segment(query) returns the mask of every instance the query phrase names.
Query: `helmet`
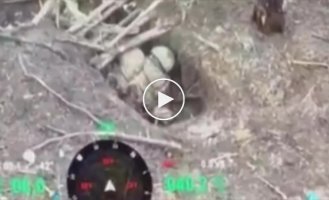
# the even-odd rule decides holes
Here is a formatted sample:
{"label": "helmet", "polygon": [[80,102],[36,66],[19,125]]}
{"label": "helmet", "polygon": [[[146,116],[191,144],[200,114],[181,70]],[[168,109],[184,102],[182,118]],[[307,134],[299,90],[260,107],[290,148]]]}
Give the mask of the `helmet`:
{"label": "helmet", "polygon": [[120,63],[121,70],[123,75],[128,79],[126,80],[130,80],[135,76],[140,73],[143,67],[145,56],[141,49],[137,48],[134,48],[122,54],[119,59]]}
{"label": "helmet", "polygon": [[155,46],[157,47],[153,47],[151,51],[151,56],[154,56],[159,62],[163,68],[163,69],[165,72],[169,72],[174,66],[175,62],[175,56],[174,54],[168,47],[164,46]]}

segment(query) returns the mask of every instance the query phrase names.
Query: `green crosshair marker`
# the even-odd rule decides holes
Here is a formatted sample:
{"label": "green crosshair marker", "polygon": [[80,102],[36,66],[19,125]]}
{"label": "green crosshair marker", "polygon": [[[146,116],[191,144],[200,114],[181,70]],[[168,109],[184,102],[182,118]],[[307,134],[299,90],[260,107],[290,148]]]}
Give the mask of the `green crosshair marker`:
{"label": "green crosshair marker", "polygon": [[320,199],[316,193],[314,192],[308,192],[306,196],[306,200],[320,200]]}
{"label": "green crosshair marker", "polygon": [[110,135],[114,135],[117,128],[115,123],[112,121],[106,120],[101,121],[98,125],[97,123],[97,131],[102,132],[102,136]]}

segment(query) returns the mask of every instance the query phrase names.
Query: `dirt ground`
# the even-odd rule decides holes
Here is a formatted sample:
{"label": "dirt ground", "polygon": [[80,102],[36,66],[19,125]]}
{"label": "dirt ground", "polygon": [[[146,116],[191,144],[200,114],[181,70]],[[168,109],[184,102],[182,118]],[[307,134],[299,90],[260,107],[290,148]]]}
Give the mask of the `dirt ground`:
{"label": "dirt ground", "polygon": [[[94,52],[60,42],[55,38],[66,38],[65,33],[55,29],[47,20],[36,28],[19,33],[29,40],[50,44],[56,52],[44,47],[17,43],[0,38],[0,155],[1,161],[9,159],[23,162],[22,155],[25,149],[31,148],[45,140],[60,135],[46,129],[45,126],[55,127],[68,133],[95,130],[95,125],[88,117],[67,107],[33,80],[27,78],[20,67],[17,55],[22,55],[25,59],[28,71],[36,75],[71,102],[85,107],[100,118],[116,121],[119,131],[127,134],[148,136],[181,142],[186,151],[184,154],[173,152],[174,158],[179,164],[169,173],[189,174],[210,176],[220,173],[225,176],[227,183],[224,197],[219,195],[213,190],[202,196],[193,196],[178,194],[165,194],[162,190],[162,179],[167,172],[160,165],[168,150],[152,146],[129,143],[141,153],[147,162],[156,183],[153,199],[158,200],[222,199],[231,200],[278,200],[282,199],[303,200],[308,191],[315,191],[322,200],[329,200],[329,72],[329,43],[314,36],[319,36],[329,39],[329,2],[324,0],[288,0],[286,32],[282,35],[264,36],[249,21],[252,10],[252,1],[224,0],[178,0],[166,2],[160,9],[159,16],[161,20],[168,21],[183,20],[165,39],[177,51],[182,64],[189,63],[200,71],[202,84],[207,107],[203,114],[187,121],[180,122],[167,127],[157,127],[144,121],[127,105],[119,100],[98,71],[90,67],[88,63]],[[56,162],[51,172],[45,174],[51,187],[60,184],[65,186],[65,174],[72,157],[83,146],[98,137],[81,136],[49,144],[41,148],[36,148],[37,162],[52,160]],[[202,167],[202,160],[207,160],[218,157],[222,164],[216,168]],[[201,42],[199,35],[218,46],[218,51]],[[5,26],[6,16],[4,7],[0,7],[0,24]],[[62,199],[66,199],[65,187],[61,187]],[[314,62],[308,65],[296,64],[297,61]],[[60,158],[57,149],[65,151],[65,156]],[[1,171],[3,178],[12,175]],[[315,63],[328,63],[326,68]]]}

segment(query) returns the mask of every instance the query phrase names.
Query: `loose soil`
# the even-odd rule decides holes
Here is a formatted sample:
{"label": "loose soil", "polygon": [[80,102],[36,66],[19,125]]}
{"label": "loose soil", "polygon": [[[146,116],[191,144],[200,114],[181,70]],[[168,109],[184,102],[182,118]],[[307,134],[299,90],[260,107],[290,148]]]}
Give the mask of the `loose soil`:
{"label": "loose soil", "polygon": [[[45,21],[38,27],[24,31],[20,35],[30,40],[52,44],[56,52],[51,51],[43,47],[17,43],[0,38],[0,143],[1,149],[0,160],[14,160],[22,162],[22,154],[25,150],[47,139],[59,135],[43,128],[48,125],[70,132],[94,130],[95,126],[88,117],[67,107],[33,80],[25,78],[17,60],[17,55],[21,54],[26,58],[28,70],[40,78],[69,101],[84,107],[101,118],[116,121],[119,132],[173,140],[181,142],[187,152],[183,154],[173,151],[174,158],[178,163],[177,167],[169,172],[174,173],[210,176],[220,172],[227,178],[226,199],[239,200],[259,199],[272,200],[284,199],[256,176],[261,176],[286,194],[290,200],[303,200],[307,191],[316,191],[322,200],[329,200],[329,161],[328,156],[329,144],[329,81],[328,68],[316,66],[304,66],[292,64],[292,60],[299,60],[329,63],[329,43],[314,37],[315,34],[329,39],[329,4],[322,0],[288,0],[287,19],[287,29],[283,35],[264,36],[258,32],[249,20],[252,10],[252,1],[223,0],[167,1],[160,9],[159,18],[164,21],[172,21],[181,20],[183,12],[187,14],[185,20],[163,39],[178,52],[181,64],[192,65],[199,71],[206,104],[206,109],[204,113],[194,118],[176,123],[167,127],[156,127],[143,120],[131,107],[118,99],[115,93],[104,80],[100,73],[88,64],[93,53],[76,46],[58,42],[54,39],[66,37],[62,31],[55,29],[50,21]],[[57,178],[65,186],[65,174],[71,158],[81,147],[98,138],[82,136],[57,143],[52,143],[37,151],[37,162],[49,160],[55,161],[53,172],[45,174],[51,186],[58,185]],[[180,199],[204,199],[208,200],[225,199],[213,190],[203,196],[173,195],[163,194],[161,181],[168,170],[164,170],[160,165],[169,150],[152,146],[129,143],[139,151],[147,161],[156,184],[153,199],[159,200]],[[220,156],[229,153],[234,155],[222,160],[221,167],[214,169],[201,169],[201,158],[205,160]],[[218,45],[220,50],[216,51],[196,38],[195,33]],[[7,24],[5,17],[9,9],[0,6],[0,25]],[[65,153],[65,157],[59,158],[57,149],[62,149]],[[0,171],[2,177],[9,177],[8,172]],[[63,199],[67,199],[64,186],[62,190]],[[17,8],[23,10],[28,7],[22,6]]]}

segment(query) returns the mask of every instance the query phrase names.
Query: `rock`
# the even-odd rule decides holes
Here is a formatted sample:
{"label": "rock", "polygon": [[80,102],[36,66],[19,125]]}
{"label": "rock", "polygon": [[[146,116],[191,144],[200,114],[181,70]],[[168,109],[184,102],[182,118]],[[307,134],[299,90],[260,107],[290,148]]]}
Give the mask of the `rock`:
{"label": "rock", "polygon": [[167,72],[171,71],[175,64],[175,56],[173,52],[167,47],[163,46],[157,46],[151,49],[151,55],[156,57],[156,58],[160,63],[164,70]]}
{"label": "rock", "polygon": [[145,56],[141,49],[137,48],[132,49],[122,54],[119,59],[121,69],[122,73],[127,80],[129,80],[133,78],[134,76],[138,74],[142,71],[145,58]]}
{"label": "rock", "polygon": [[165,119],[169,118],[173,116],[173,112],[169,109],[165,107],[163,107],[159,108],[156,106],[153,111],[154,116],[156,116],[160,118]]}

